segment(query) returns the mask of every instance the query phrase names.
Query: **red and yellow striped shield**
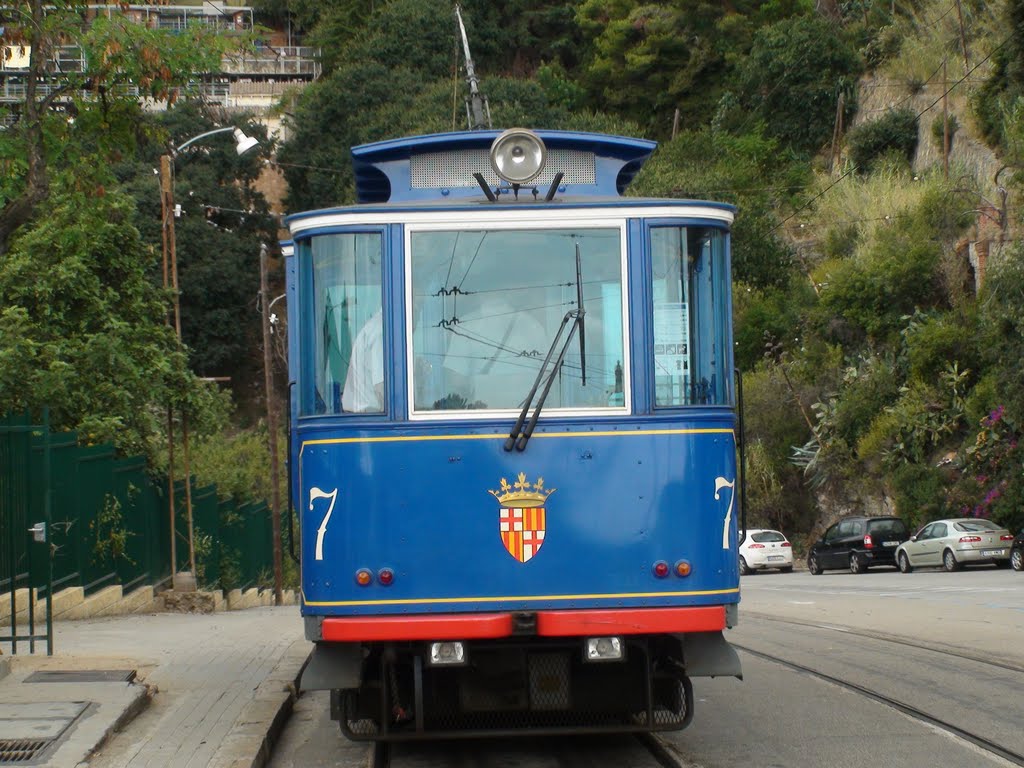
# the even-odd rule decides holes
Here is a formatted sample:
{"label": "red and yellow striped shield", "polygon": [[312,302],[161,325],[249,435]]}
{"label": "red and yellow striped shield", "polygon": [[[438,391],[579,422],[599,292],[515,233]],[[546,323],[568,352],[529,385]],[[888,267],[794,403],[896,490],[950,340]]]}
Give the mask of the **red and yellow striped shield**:
{"label": "red and yellow striped shield", "polygon": [[499,513],[499,529],[502,541],[507,551],[520,562],[525,563],[538,553],[544,541],[546,524],[544,508],[510,508],[502,507]]}

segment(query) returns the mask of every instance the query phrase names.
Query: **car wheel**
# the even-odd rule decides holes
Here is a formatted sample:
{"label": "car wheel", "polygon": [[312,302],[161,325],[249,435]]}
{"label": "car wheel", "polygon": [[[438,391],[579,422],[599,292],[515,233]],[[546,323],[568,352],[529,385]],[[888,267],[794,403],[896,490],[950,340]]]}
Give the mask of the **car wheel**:
{"label": "car wheel", "polygon": [[947,572],[954,572],[959,570],[960,566],[953,552],[947,549],[944,553],[943,558],[943,566]]}
{"label": "car wheel", "polygon": [[744,557],[740,555],[739,561],[740,567],[740,571],[741,575],[749,575],[754,573],[754,570],[749,567]]}
{"label": "car wheel", "polygon": [[1024,550],[1018,549],[1013,549],[1011,553],[1011,560],[1010,560],[1012,567],[1015,571],[1020,571],[1024,570]]}
{"label": "car wheel", "polygon": [[900,552],[898,558],[898,568],[901,573],[910,573],[913,569],[908,556],[905,552]]}
{"label": "car wheel", "polygon": [[815,555],[810,555],[808,558],[807,564],[809,572],[814,575],[820,575],[823,571]]}
{"label": "car wheel", "polygon": [[788,566],[784,566],[779,569],[781,573],[790,573],[794,570],[792,565]]}
{"label": "car wheel", "polygon": [[862,558],[858,553],[855,552],[850,554],[850,571],[855,574],[861,574],[867,571],[867,567]]}

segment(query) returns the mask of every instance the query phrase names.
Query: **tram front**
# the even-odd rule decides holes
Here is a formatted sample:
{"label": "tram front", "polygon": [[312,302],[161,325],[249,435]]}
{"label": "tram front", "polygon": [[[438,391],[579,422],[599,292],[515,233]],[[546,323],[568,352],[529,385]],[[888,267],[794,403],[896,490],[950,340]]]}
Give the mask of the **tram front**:
{"label": "tram front", "polygon": [[360,205],[292,215],[288,247],[289,350],[292,379],[292,494],[300,514],[303,616],[315,650],[301,686],[332,690],[332,714],[353,738],[397,739],[499,732],[668,729],[686,726],[693,714],[692,677],[740,675],[739,661],[722,633],[735,623],[738,600],[736,451],[729,269],[730,205],[620,196],[654,148],[653,142],[595,134],[516,130],[453,133],[382,142],[353,149]]}

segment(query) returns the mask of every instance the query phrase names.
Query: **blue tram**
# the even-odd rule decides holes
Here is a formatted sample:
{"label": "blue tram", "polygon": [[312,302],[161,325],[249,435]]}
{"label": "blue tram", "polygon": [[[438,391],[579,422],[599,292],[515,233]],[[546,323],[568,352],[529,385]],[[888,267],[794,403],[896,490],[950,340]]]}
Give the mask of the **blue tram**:
{"label": "blue tram", "polygon": [[352,149],[359,204],[291,215],[285,248],[288,285],[293,499],[300,514],[303,615],[307,637],[316,644],[301,687],[330,690],[332,716],[350,738],[380,741],[488,733],[669,730],[685,727],[693,716],[692,677],[741,675],[738,658],[722,633],[738,619],[736,414],[732,354],[729,230],[735,211],[725,204],[621,196],[656,144],[644,140],[588,133],[515,129],[456,132],[372,143]]}

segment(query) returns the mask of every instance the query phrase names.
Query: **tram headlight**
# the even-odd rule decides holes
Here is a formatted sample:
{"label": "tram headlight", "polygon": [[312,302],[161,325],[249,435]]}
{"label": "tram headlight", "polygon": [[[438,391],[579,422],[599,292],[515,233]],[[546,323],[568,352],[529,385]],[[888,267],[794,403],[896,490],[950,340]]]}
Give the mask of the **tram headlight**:
{"label": "tram headlight", "polygon": [[505,131],[493,141],[490,151],[490,160],[495,173],[502,179],[513,184],[523,184],[536,178],[545,167],[547,151],[543,140],[535,133],[526,129],[514,128]]}
{"label": "tram headlight", "polygon": [[460,665],[466,662],[465,646],[462,642],[454,641],[446,641],[444,642],[434,642],[430,644],[429,651],[429,664],[434,665]]}
{"label": "tram headlight", "polygon": [[585,660],[590,662],[609,661],[616,661],[622,659],[624,646],[620,637],[611,636],[613,637],[605,637],[587,638],[585,644]]}

